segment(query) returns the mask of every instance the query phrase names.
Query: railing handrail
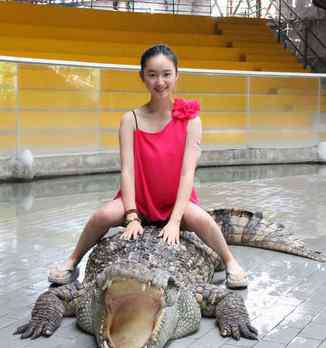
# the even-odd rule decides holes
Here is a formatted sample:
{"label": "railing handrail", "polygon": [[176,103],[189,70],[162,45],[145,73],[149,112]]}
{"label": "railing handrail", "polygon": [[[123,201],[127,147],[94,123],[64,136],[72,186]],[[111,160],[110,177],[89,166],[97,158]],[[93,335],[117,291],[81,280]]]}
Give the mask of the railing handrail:
{"label": "railing handrail", "polygon": [[[53,65],[69,66],[74,67],[97,68],[102,68],[115,70],[136,71],[140,71],[140,65],[114,64],[109,64],[90,62],[67,61],[63,60],[40,59],[21,57],[21,58],[9,56],[0,56],[0,62],[6,62],[26,64]],[[224,75],[243,76],[243,75],[256,77],[267,76],[271,77],[275,76],[286,77],[300,77],[313,78],[317,77],[326,78],[326,74],[318,73],[310,73],[288,72],[279,72],[257,71],[226,70],[216,69],[211,69],[179,68],[178,71],[185,73],[208,75]]]}
{"label": "railing handrail", "polygon": [[[299,31],[293,26],[290,28],[299,36],[302,41],[304,41],[304,39]],[[281,18],[284,18],[285,23],[287,24],[291,24],[291,23],[281,12]],[[308,46],[308,43],[307,44]]]}
{"label": "railing handrail", "polygon": [[320,40],[316,34],[311,30],[310,31],[310,32],[313,36],[326,51],[326,44]]}
{"label": "railing handrail", "polygon": [[[282,4],[286,5],[286,6],[292,13],[296,15],[297,19],[299,19],[299,21],[305,24],[306,21],[299,16],[288,4],[285,0],[278,0],[282,2]],[[310,32],[315,39],[319,42],[322,47],[326,49],[326,46],[318,37],[311,29]],[[276,0],[273,0],[273,4],[275,1]],[[288,22],[290,22],[289,20]]]}
{"label": "railing handrail", "polygon": [[[297,52],[304,58],[304,63],[306,67],[307,63],[307,53],[309,49],[312,52],[315,58],[319,61],[324,63],[325,59],[320,56],[312,47],[309,43],[306,36],[305,39],[301,32],[296,29],[295,24],[303,24],[303,27],[307,34],[311,35],[321,46],[322,48],[326,50],[326,46],[318,37],[313,31],[307,24],[305,20],[301,18],[285,0],[272,0],[271,5],[279,12],[278,16],[280,16],[278,24],[272,17],[272,20],[278,29],[279,35],[279,41],[281,31],[286,41],[290,42]],[[291,29],[300,39],[304,43],[305,51],[304,55],[295,44],[290,39],[284,30],[282,30],[281,25],[282,20],[288,25],[289,25]],[[283,4],[296,18],[291,20],[285,16],[281,9]]]}
{"label": "railing handrail", "polygon": [[[295,17],[299,19],[299,21],[303,21],[303,20],[293,9],[285,0],[277,0],[279,1],[289,9],[291,13],[295,15]],[[273,2],[274,4],[276,0],[273,0]]]}
{"label": "railing handrail", "polygon": [[[284,34],[286,41],[290,42],[292,46],[295,50],[295,51],[299,53],[299,55],[303,57],[304,59],[304,55],[301,51],[293,42],[288,36],[285,32]],[[277,24],[275,20],[272,17],[272,21],[273,20],[275,24]]]}

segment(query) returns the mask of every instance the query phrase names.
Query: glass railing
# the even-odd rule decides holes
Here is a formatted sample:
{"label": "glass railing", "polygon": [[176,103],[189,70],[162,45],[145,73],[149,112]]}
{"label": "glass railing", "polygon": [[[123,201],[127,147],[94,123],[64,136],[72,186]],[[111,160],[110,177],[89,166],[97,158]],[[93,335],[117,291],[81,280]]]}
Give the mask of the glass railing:
{"label": "glass railing", "polygon": [[[148,99],[148,95],[138,75],[139,66],[129,66],[41,61],[3,57],[0,62],[0,155],[13,155],[27,149],[31,150],[34,155],[118,151],[118,130],[120,119],[123,113],[145,103]],[[326,141],[326,75],[317,74],[249,72],[214,70],[180,69],[180,78],[177,85],[177,96],[199,100],[201,104],[201,117],[203,125],[203,148],[229,149],[255,147],[292,148],[316,145],[321,141]]]}

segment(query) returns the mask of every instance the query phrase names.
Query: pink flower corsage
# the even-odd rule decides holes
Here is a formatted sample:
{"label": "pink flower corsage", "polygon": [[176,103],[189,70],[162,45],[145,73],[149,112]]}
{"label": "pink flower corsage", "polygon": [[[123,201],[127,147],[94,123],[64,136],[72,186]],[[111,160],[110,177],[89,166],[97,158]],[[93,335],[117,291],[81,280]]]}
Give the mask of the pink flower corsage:
{"label": "pink flower corsage", "polygon": [[198,101],[196,100],[188,100],[180,98],[176,98],[173,105],[172,112],[172,117],[177,119],[184,120],[188,120],[196,117],[198,114],[200,110],[200,105]]}

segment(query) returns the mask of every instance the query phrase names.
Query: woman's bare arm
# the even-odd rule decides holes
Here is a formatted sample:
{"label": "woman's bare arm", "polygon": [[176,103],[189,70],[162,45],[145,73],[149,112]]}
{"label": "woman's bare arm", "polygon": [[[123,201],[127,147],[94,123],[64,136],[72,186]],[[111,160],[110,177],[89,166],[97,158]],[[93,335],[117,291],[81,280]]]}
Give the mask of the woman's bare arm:
{"label": "woman's bare arm", "polygon": [[197,163],[200,156],[200,146],[202,134],[201,119],[197,117],[188,121],[187,136],[186,143],[182,167],[178,191],[176,201],[169,221],[180,224],[181,220],[190,197],[193,186],[194,180],[194,176]]}
{"label": "woman's bare arm", "polygon": [[121,175],[121,183],[120,183],[122,195],[122,200],[126,211],[132,209],[136,209],[135,194],[135,185],[134,168],[133,137],[133,133],[135,129],[135,123],[131,112],[126,112],[128,113],[124,114],[121,120],[119,132],[120,153]]}

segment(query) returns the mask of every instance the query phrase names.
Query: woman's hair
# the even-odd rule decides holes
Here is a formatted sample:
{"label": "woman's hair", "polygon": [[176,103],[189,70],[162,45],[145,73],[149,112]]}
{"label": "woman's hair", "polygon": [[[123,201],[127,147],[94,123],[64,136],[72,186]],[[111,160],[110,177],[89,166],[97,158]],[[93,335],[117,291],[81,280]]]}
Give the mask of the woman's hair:
{"label": "woman's hair", "polygon": [[176,54],[166,45],[164,44],[158,44],[149,48],[142,54],[141,59],[141,71],[143,72],[146,65],[146,62],[153,57],[154,57],[161,54],[163,55],[171,61],[172,61],[175,67],[176,73],[178,69],[178,62]]}

